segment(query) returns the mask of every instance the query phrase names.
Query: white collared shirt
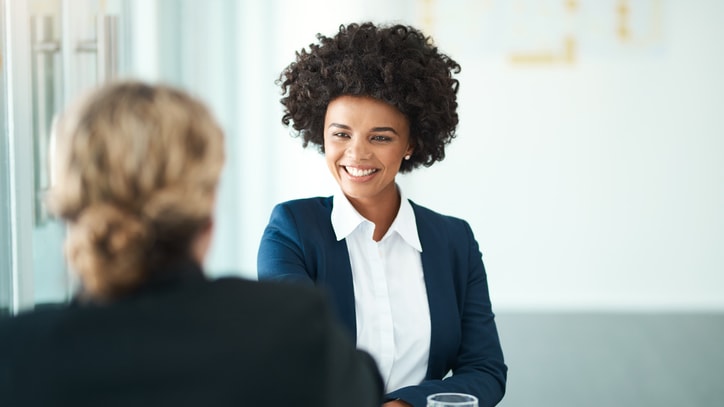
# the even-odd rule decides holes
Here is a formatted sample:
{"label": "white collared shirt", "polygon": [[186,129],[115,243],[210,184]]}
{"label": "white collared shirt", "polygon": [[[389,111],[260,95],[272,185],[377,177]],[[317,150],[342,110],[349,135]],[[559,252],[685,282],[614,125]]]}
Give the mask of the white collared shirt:
{"label": "white collared shirt", "polygon": [[430,316],[421,260],[422,247],[419,240],[413,208],[403,195],[398,214],[384,237],[378,243],[373,240],[374,224],[362,217],[340,190],[334,197],[331,220],[337,240],[346,239],[351,265],[354,288],[357,334],[357,347],[370,353],[377,362],[388,392],[410,385],[417,385],[425,378],[430,348]]}

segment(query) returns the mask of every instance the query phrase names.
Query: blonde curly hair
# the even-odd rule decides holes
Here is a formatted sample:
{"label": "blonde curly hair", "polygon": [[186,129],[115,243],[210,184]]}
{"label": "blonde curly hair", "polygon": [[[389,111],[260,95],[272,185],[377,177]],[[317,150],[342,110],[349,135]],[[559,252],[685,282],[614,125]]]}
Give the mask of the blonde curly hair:
{"label": "blonde curly hair", "polygon": [[180,257],[189,257],[191,241],[211,222],[215,193],[224,161],[223,131],[204,104],[183,91],[167,86],[126,81],[109,84],[93,91],[64,113],[54,127],[56,147],[53,163],[53,182],[48,197],[48,206],[53,213],[66,221],[69,227],[65,250],[70,264],[82,281],[84,294],[97,299],[112,299],[131,291],[146,279],[148,273],[161,263]]}

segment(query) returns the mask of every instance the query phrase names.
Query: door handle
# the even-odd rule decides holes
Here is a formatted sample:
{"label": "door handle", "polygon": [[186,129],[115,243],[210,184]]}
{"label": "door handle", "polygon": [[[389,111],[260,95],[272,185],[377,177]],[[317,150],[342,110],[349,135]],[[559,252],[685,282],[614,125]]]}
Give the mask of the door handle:
{"label": "door handle", "polygon": [[99,83],[116,78],[118,71],[118,17],[114,15],[101,15],[96,18],[96,38],[77,42],[76,51],[82,53],[96,53],[96,70]]}

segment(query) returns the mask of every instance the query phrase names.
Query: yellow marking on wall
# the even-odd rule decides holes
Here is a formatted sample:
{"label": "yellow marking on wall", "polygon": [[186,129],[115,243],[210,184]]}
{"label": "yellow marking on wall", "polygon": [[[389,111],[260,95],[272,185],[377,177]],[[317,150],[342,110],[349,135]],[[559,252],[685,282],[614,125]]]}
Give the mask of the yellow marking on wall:
{"label": "yellow marking on wall", "polygon": [[519,53],[510,55],[510,62],[514,64],[527,64],[531,65],[552,64],[562,63],[565,64],[575,64],[577,57],[577,44],[574,37],[569,35],[563,39],[562,50],[557,51],[549,50],[534,52]]}
{"label": "yellow marking on wall", "polygon": [[[450,8],[450,3],[433,0],[417,0],[421,29],[433,37],[437,35],[435,29],[453,28],[455,32],[468,33],[473,37],[480,34],[480,22],[498,18],[505,19],[500,44],[508,48],[502,50],[502,56],[514,65],[573,65],[586,53],[584,47],[591,43],[628,52],[632,50],[658,45],[663,39],[663,0],[528,0],[508,0],[504,2],[489,0],[462,0],[455,2],[457,8],[440,10],[443,5]],[[464,24],[467,29],[459,29],[458,24]],[[606,26],[595,25],[600,22]]]}
{"label": "yellow marking on wall", "polygon": [[434,23],[435,19],[434,14],[435,4],[435,0],[421,0],[422,6],[422,17],[421,30],[428,35],[432,35],[434,32]]}
{"label": "yellow marking on wall", "polygon": [[[618,36],[620,40],[628,46],[648,46],[656,43],[660,41],[662,37],[662,29],[661,25],[663,17],[663,11],[662,0],[650,0],[650,11],[648,14],[649,18],[648,31],[638,35],[632,30],[632,23],[631,12],[633,8],[628,1],[621,0],[619,7],[619,17],[621,20]],[[625,14],[621,6],[622,4],[626,7]]]}
{"label": "yellow marking on wall", "polygon": [[578,0],[566,0],[565,3],[565,5],[569,12],[573,12],[577,11],[579,4]]}
{"label": "yellow marking on wall", "polygon": [[618,25],[616,31],[618,36],[621,40],[625,42],[630,40],[631,36],[630,31],[630,8],[627,0],[620,0],[616,10],[618,18]]}

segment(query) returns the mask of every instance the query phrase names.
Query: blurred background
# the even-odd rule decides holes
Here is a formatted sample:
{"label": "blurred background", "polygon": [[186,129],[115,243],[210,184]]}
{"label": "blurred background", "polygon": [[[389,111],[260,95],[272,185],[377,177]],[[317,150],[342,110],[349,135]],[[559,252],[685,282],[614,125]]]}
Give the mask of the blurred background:
{"label": "blurred background", "polygon": [[212,276],[233,275],[256,279],[256,249],[273,205],[283,200],[335,193],[336,186],[318,152],[303,147],[281,124],[280,92],[274,81],[298,50],[314,42],[316,33],[333,35],[340,24],[363,21],[412,24],[431,35],[441,50],[460,63],[460,126],[443,162],[397,178],[406,195],[424,206],[468,220],[480,242],[509,371],[508,393],[500,406],[724,406],[724,169],[724,2],[719,0],[305,0],[0,0],[0,124],[0,312],[7,314],[66,301],[75,287],[62,255],[63,226],[47,214],[41,200],[51,181],[47,165],[52,117],[87,88],[114,78],[136,78],[181,86],[209,103],[227,133],[228,158],[220,189],[214,245],[206,267]]}

